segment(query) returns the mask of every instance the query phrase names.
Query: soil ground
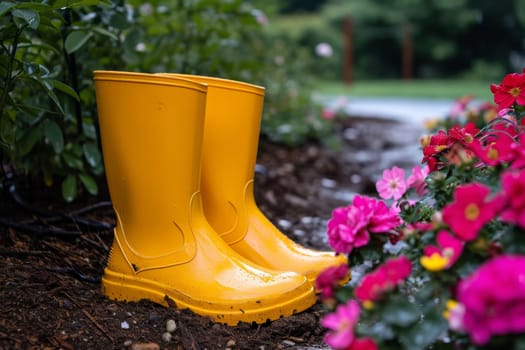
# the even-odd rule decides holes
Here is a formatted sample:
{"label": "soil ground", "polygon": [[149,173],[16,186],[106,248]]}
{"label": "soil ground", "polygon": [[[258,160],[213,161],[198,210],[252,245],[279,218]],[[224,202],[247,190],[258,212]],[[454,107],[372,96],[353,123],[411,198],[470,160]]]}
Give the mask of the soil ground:
{"label": "soil ground", "polygon": [[[219,349],[327,349],[322,339],[324,332],[318,323],[324,312],[322,305],[317,304],[305,312],[262,325],[242,324],[232,327],[214,323],[189,311],[163,307],[149,302],[125,303],[108,300],[101,293],[100,280],[113,237],[111,230],[102,227],[94,228],[93,223],[114,224],[114,215],[104,188],[98,197],[82,196],[72,204],[66,205],[55,190],[29,190],[20,182],[11,195],[6,184],[0,192],[0,349]],[[257,202],[263,211],[285,234],[304,246],[315,249],[328,250],[325,234],[326,221],[335,207],[347,205],[354,193],[375,195],[374,184],[386,164],[383,156],[395,149],[417,142],[417,134],[406,135],[397,141],[390,137],[396,129],[405,130],[402,124],[389,120],[353,117],[342,122],[340,133],[342,147],[338,150],[329,149],[314,142],[295,148],[288,148],[261,140],[255,182],[255,194]],[[162,338],[168,320],[174,320],[177,326],[169,343]],[[405,160],[407,167],[410,157],[402,153],[397,162]],[[72,216],[79,217],[89,222],[73,221]],[[12,194],[20,196],[18,203]]]}

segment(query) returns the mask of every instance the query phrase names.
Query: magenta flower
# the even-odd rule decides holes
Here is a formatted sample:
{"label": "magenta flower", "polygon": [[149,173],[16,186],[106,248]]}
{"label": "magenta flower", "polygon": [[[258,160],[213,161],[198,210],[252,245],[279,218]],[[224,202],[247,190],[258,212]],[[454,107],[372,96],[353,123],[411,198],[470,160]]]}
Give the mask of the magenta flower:
{"label": "magenta flower", "polygon": [[482,136],[483,142],[478,144],[471,148],[475,155],[484,163],[490,166],[494,166],[500,164],[512,162],[517,155],[515,151],[517,131],[514,123],[506,123],[503,118],[498,118],[499,122],[495,123],[489,131]]}
{"label": "magenta flower", "polygon": [[505,204],[501,217],[502,221],[513,223],[525,229],[525,169],[520,172],[507,172],[502,175],[502,185]]}
{"label": "magenta flower", "polygon": [[364,276],[359,285],[354,291],[354,295],[362,302],[373,301],[379,300],[384,293],[393,289],[403,281],[410,275],[412,268],[410,260],[404,256],[400,256],[400,257],[387,260],[384,264],[380,266],[375,270]]}
{"label": "magenta flower", "polygon": [[370,239],[370,233],[387,233],[401,224],[401,220],[394,210],[388,208],[384,202],[369,197],[356,195],[353,200],[352,204],[346,207],[336,208],[333,212],[332,218],[328,221],[328,242],[333,249],[337,252],[347,254],[351,252],[353,248],[358,248],[367,245]]}
{"label": "magenta flower", "polygon": [[367,245],[370,239],[367,227],[369,219],[368,214],[351,205],[345,207],[337,208],[333,211],[332,218],[328,223],[328,242],[335,252],[347,254],[351,252],[353,248],[357,248]]}
{"label": "magenta flower", "polygon": [[346,349],[351,345],[354,340],[354,328],[358,321],[360,312],[360,308],[358,304],[355,300],[351,300],[346,304],[339,305],[334,313],[329,314],[322,319],[321,320],[321,325],[329,330],[325,336],[324,341],[331,347],[335,349]]}
{"label": "magenta flower", "polygon": [[402,197],[405,192],[407,188],[407,185],[404,178],[405,176],[405,171],[395,165],[391,170],[387,169],[383,171],[383,178],[376,182],[376,188],[380,197],[384,199],[388,199],[393,198],[395,201]]}
{"label": "magenta flower", "polygon": [[453,232],[459,237],[465,241],[470,241],[476,238],[479,230],[496,215],[500,207],[501,201],[497,198],[491,201],[487,199],[491,189],[484,185],[479,183],[472,183],[459,186],[455,189],[454,196],[454,202],[450,203],[443,208],[443,221],[450,226]]}
{"label": "magenta flower", "polygon": [[346,264],[342,264],[338,266],[332,266],[327,268],[320,273],[317,277],[315,283],[316,290],[319,291],[322,298],[332,298],[334,294],[333,295],[334,288],[338,286],[339,282],[345,278],[349,272],[348,268]]}
{"label": "magenta flower", "polygon": [[[511,168],[516,169],[521,169],[525,168],[525,133],[521,133],[518,138],[519,142],[513,144],[511,149],[514,155],[513,158],[514,159],[511,165]],[[523,119],[522,121],[522,125],[524,123]]]}
{"label": "magenta flower", "polygon": [[525,332],[525,256],[517,255],[501,255],[483,264],[472,274],[460,282],[458,289],[458,300],[464,307],[463,327],[468,332],[473,343],[479,345],[487,344],[493,335],[501,335]]}
{"label": "magenta flower", "polygon": [[425,179],[429,173],[429,169],[428,165],[422,166],[424,167],[414,166],[411,175],[407,179],[407,188],[413,188],[419,196],[422,196],[428,192],[427,188],[426,190],[427,185]]}
{"label": "magenta flower", "polygon": [[451,118],[456,119],[463,113],[466,111],[466,108],[470,102],[475,98],[471,95],[467,95],[455,100],[452,105],[449,115]]}

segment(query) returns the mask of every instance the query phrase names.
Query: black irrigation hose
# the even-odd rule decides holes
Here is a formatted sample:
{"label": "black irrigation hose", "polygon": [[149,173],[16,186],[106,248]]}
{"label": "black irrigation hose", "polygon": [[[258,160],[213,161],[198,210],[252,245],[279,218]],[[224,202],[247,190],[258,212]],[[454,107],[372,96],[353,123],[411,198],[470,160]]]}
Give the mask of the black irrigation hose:
{"label": "black irrigation hose", "polygon": [[[9,181],[7,184],[8,191],[12,198],[18,205],[31,212],[47,217],[45,221],[50,222],[54,222],[66,220],[70,220],[75,224],[96,229],[107,231],[113,230],[114,225],[106,222],[83,218],[78,215],[80,215],[99,208],[111,206],[111,202],[105,201],[68,213],[54,212],[31,205],[19,194],[14,183]],[[34,222],[34,219],[30,222],[22,223],[24,225]],[[41,229],[36,231],[41,232]]]}
{"label": "black irrigation hose", "polygon": [[66,230],[56,227],[45,227],[16,222],[4,218],[0,218],[0,225],[1,225],[25,231],[31,233],[39,235],[50,235],[66,237],[71,237],[80,236],[83,232]]}
{"label": "black irrigation hose", "polygon": [[101,277],[94,277],[88,276],[80,272],[74,268],[68,267],[58,267],[54,268],[48,268],[48,270],[53,272],[67,274],[72,276],[81,281],[92,283],[100,283],[101,279]]}

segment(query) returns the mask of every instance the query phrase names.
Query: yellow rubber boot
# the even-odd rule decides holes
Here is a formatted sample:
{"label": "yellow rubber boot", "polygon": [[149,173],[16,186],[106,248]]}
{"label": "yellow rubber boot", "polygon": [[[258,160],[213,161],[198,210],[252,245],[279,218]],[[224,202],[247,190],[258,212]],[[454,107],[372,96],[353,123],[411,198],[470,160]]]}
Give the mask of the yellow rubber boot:
{"label": "yellow rubber boot", "polygon": [[117,217],[114,241],[102,281],[103,293],[113,299],[128,301],[148,300],[165,305],[186,308],[219,322],[234,325],[240,321],[261,323],[305,310],[316,302],[313,287],[302,274],[275,271],[257,266],[232,250],[209,224],[204,215],[200,192],[200,176],[202,144],[207,86],[193,81],[149,74],[107,71],[95,71],[94,76],[104,159],[110,195]]}
{"label": "yellow rubber boot", "polygon": [[304,248],[292,241],[270,222],[256,204],[253,193],[253,181],[259,138],[261,118],[264,98],[264,87],[231,80],[191,75],[170,75],[190,79],[207,84],[208,90],[203,147],[201,188],[205,214],[211,225],[234,250],[259,265],[283,271],[294,271],[304,275],[313,283],[319,273],[328,267],[348,263],[344,255],[336,255],[332,252],[322,252]]}

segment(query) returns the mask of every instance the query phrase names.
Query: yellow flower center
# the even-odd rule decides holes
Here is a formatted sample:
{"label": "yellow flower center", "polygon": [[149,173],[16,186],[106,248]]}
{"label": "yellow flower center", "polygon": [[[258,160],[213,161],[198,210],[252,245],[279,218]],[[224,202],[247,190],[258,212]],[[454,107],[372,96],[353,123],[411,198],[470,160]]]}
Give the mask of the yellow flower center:
{"label": "yellow flower center", "polygon": [[371,309],[374,307],[374,303],[370,300],[364,300],[362,304],[364,309],[370,310]]}
{"label": "yellow flower center", "polygon": [[449,263],[449,259],[447,257],[443,256],[438,253],[434,253],[430,256],[422,256],[420,259],[420,264],[426,269],[433,272],[440,271],[446,268],[447,264]]}
{"label": "yellow flower center", "polygon": [[519,95],[521,91],[520,88],[516,87],[509,89],[509,93],[514,97],[520,96]]}
{"label": "yellow flower center", "polygon": [[479,207],[476,204],[472,203],[465,208],[465,216],[467,220],[473,221],[477,219],[480,213]]}
{"label": "yellow flower center", "polygon": [[452,299],[449,299],[446,304],[446,310],[443,311],[443,314],[444,318],[448,320],[450,318],[450,314],[451,310],[452,310],[460,304],[456,301]]}
{"label": "yellow flower center", "polygon": [[497,160],[499,155],[498,149],[492,148],[488,151],[488,158],[489,158],[493,160]]}

